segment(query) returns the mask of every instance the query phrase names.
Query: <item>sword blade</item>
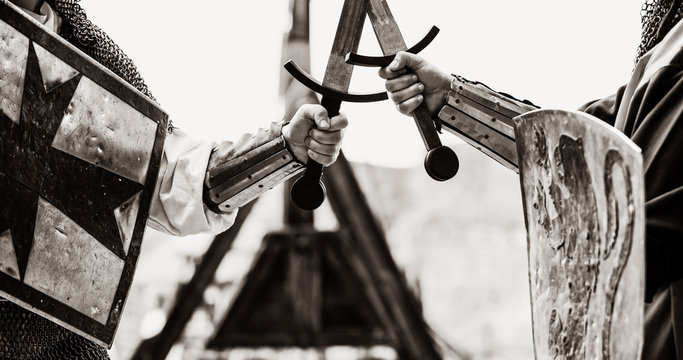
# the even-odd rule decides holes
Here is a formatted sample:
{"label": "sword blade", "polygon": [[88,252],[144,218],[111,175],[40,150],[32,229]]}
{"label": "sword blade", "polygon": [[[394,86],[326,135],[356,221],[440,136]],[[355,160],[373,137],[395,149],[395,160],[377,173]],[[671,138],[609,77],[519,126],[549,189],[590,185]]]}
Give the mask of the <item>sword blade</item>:
{"label": "sword blade", "polygon": [[369,4],[368,15],[382,51],[386,55],[394,54],[400,51],[407,50],[407,46],[396,22],[386,0],[368,0]]}
{"label": "sword blade", "polygon": [[345,0],[333,43],[322,84],[326,86],[342,92],[347,92],[349,87],[351,78],[353,71],[353,66],[345,63],[345,58],[347,53],[357,51],[365,20],[368,0]]}

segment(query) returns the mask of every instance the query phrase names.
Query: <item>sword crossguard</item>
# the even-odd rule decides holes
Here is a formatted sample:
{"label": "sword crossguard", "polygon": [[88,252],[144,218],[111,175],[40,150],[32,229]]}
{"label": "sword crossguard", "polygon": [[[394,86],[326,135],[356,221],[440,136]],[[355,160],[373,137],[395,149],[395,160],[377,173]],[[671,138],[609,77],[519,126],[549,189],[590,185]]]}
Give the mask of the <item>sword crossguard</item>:
{"label": "sword crossguard", "polygon": [[[345,62],[352,65],[371,67],[383,67],[389,65],[393,60],[396,54],[384,56],[367,56],[354,53],[350,53],[346,55]],[[434,39],[440,30],[437,26],[432,26],[428,33],[416,44],[405,51],[413,54],[417,54],[426,48]]]}
{"label": "sword crossguard", "polygon": [[323,85],[316,80],[292,60],[288,60],[283,66],[292,76],[302,84],[311,90],[322,95],[324,97],[346,102],[371,102],[382,101],[388,99],[388,96],[386,92],[381,92],[365,94],[358,94],[339,91]]}

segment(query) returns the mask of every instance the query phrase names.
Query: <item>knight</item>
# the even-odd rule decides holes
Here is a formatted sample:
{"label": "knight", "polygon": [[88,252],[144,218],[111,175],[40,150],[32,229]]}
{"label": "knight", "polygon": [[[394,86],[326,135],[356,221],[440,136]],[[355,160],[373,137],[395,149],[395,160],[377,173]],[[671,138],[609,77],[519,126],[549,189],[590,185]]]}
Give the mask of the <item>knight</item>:
{"label": "knight", "polygon": [[[34,232],[17,230],[26,223],[21,217],[27,215],[37,217],[35,211],[49,210],[58,217],[68,210],[53,204],[49,196],[34,196],[34,201],[24,204],[12,189],[21,188],[27,193],[48,191],[39,184],[30,189],[32,182],[23,175],[14,176],[20,166],[16,162],[17,157],[36,160],[45,153],[56,153],[71,164],[81,164],[89,173],[109,175],[102,167],[124,175],[112,178],[137,190],[137,186],[127,178],[139,177],[139,183],[151,184],[146,225],[164,233],[179,236],[198,233],[217,233],[231,227],[238,209],[274,186],[301,173],[309,159],[326,166],[335,161],[347,122],[345,114],[329,117],[324,108],[318,105],[303,105],[293,117],[240,137],[236,140],[213,143],[192,138],[171,124],[156,139],[165,139],[158,164],[158,174],[150,183],[144,175],[132,174],[125,164],[117,167],[106,155],[110,148],[98,146],[93,154],[82,151],[61,132],[70,113],[77,110],[69,107],[48,122],[54,129],[35,131],[44,134],[37,137],[25,128],[41,122],[40,115],[30,115],[29,108],[41,108],[39,114],[48,113],[54,106],[44,100],[54,98],[63,105],[74,99],[60,99],[59,91],[70,89],[72,95],[84,82],[80,76],[53,87],[45,86],[54,95],[46,96],[41,85],[33,86],[42,79],[34,73],[50,71],[36,64],[36,59],[44,55],[40,46],[30,47],[25,74],[23,97],[19,110],[3,108],[0,121],[0,238],[14,244],[19,265],[8,266],[11,277],[26,282],[32,272],[31,257],[35,251],[21,243],[20,235]],[[127,83],[149,101],[156,102],[133,62],[106,33],[88,19],[78,0],[8,0],[2,0],[4,5],[31,17],[49,33],[57,34]],[[31,359],[109,359],[105,347],[44,317],[26,309],[41,306],[0,299],[0,358]],[[127,201],[110,214],[120,225],[114,232],[124,232]],[[112,308],[99,321],[106,325],[117,321],[121,304],[111,304]],[[27,145],[8,142],[27,138],[44,152],[34,156],[30,147],[17,153],[14,149]],[[81,227],[65,218],[67,226],[55,225],[59,237]],[[125,253],[133,250],[121,249],[121,244],[108,244],[112,251],[125,259],[112,259],[126,267]],[[88,106],[113,99],[79,97]],[[34,161],[26,167],[33,169],[57,169]],[[118,127],[94,124],[90,129],[105,132]],[[96,317],[102,310],[94,306],[80,312]],[[81,209],[69,210],[84,218],[89,210],[84,203]],[[94,232],[109,233],[104,225],[93,224]],[[63,297],[68,306],[75,296],[53,292]],[[105,136],[91,135],[87,141],[98,142]],[[31,97],[41,97],[41,105],[30,104]],[[106,194],[105,185],[93,190]],[[0,52],[11,53],[11,44]],[[74,126],[72,134],[77,134],[80,128]],[[154,145],[154,129],[149,144]],[[137,139],[135,130],[128,138]],[[47,146],[43,145],[45,138],[51,138]],[[133,139],[130,144],[137,147],[138,141]],[[68,154],[74,154],[81,159],[72,159]],[[34,284],[40,284],[41,279],[33,279]],[[138,104],[142,108],[157,108]]]}
{"label": "knight", "polygon": [[[642,35],[636,58],[636,64],[629,82],[618,88],[613,95],[586,103],[578,109],[596,117],[623,133],[642,149],[645,190],[645,274],[645,307],[643,359],[683,359],[683,344],[680,335],[683,330],[683,322],[677,314],[683,309],[683,268],[681,258],[683,251],[683,204],[683,175],[679,166],[683,152],[683,132],[680,127],[683,120],[683,24],[680,20],[683,13],[683,3],[679,0],[647,0],[642,7]],[[450,129],[464,140],[505,166],[517,171],[519,166],[513,119],[519,115],[538,109],[533,103],[494,90],[484,84],[442,71],[421,57],[403,52],[397,54],[392,64],[380,70],[379,75],[384,79],[391,98],[401,113],[409,114],[424,101],[432,115],[438,118],[445,128]],[[569,164],[562,162],[564,154],[557,154],[558,172]],[[560,348],[555,355],[570,359],[577,354],[563,353]],[[560,312],[555,312],[552,319],[559,319]],[[552,161],[554,155],[545,149]],[[573,147],[580,150],[580,143]]]}

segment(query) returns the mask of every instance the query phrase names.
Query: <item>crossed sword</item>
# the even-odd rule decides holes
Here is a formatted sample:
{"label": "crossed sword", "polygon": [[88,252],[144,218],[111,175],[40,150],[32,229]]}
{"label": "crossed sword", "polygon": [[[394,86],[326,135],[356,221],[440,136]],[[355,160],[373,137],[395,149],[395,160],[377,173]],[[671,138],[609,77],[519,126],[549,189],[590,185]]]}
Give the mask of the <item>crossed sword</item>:
{"label": "crossed sword", "polygon": [[[435,37],[440,30],[434,25],[424,38],[411,48],[407,47],[394,18],[385,0],[345,0],[323,80],[322,85],[292,60],[286,62],[283,67],[298,81],[313,91],[322,95],[321,104],[327,111],[330,118],[339,114],[339,110],[342,102],[374,102],[388,99],[386,92],[363,94],[348,93],[353,65],[382,67],[389,65],[399,51],[407,51],[416,54],[425,48]],[[449,148],[442,145],[435,125],[423,101],[412,114],[427,151],[424,164],[426,172],[435,180],[444,181],[453,177],[457,172],[459,165],[457,155]],[[291,197],[295,204],[304,210],[313,210],[319,207],[325,199],[325,187],[320,179],[324,166],[309,158],[304,175],[295,182],[291,190]],[[365,56],[356,54],[362,31],[366,12],[369,17],[384,56]]]}

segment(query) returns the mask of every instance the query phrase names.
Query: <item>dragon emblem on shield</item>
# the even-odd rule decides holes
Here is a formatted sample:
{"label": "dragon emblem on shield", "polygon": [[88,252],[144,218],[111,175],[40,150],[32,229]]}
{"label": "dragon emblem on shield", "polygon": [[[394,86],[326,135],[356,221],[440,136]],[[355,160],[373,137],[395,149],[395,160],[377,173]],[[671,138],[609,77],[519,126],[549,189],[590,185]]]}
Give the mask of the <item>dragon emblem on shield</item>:
{"label": "dragon emblem on shield", "polygon": [[615,311],[623,302],[617,295],[623,274],[631,254],[634,235],[635,213],[634,196],[631,184],[631,165],[625,161],[620,152],[607,146],[598,151],[594,148],[587,149],[586,141],[596,141],[585,134],[550,130],[543,124],[528,124],[516,133],[525,137],[520,158],[529,240],[529,271],[537,355],[546,354],[553,359],[581,359],[594,358],[609,359],[613,357],[612,335]]}

